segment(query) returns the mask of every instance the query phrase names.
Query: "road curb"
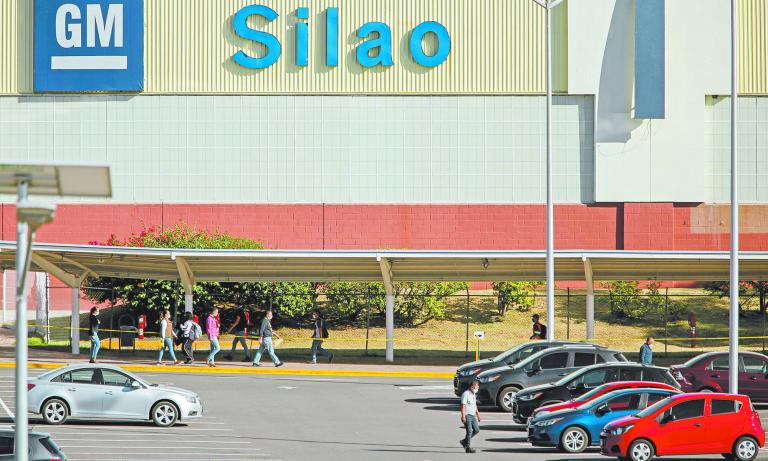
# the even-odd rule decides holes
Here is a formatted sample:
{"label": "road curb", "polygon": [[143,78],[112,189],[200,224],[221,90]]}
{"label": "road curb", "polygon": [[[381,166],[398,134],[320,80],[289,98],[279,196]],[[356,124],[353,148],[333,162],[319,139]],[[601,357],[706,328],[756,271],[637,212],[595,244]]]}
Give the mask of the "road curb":
{"label": "road curb", "polygon": [[[387,371],[365,370],[326,370],[322,369],[316,370],[281,368],[258,368],[224,367],[170,366],[144,365],[117,365],[123,369],[136,372],[167,373],[229,374],[262,375],[324,376],[329,377],[382,377],[405,378],[423,378],[452,379],[454,374],[450,372],[412,371]],[[56,363],[28,363],[28,369],[54,369],[69,365]],[[15,362],[0,362],[0,368],[15,368]]]}

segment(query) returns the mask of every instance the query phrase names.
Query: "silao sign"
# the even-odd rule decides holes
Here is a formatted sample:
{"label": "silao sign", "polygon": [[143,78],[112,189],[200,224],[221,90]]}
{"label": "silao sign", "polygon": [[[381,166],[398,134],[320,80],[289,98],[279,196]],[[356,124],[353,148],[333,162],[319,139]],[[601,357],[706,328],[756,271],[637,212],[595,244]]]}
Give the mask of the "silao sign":
{"label": "silao sign", "polygon": [[[268,22],[274,21],[278,16],[277,12],[265,5],[251,5],[243,8],[236,13],[233,20],[235,32],[241,38],[259,43],[265,47],[266,51],[262,57],[251,56],[242,50],[233,55],[232,59],[241,66],[252,69],[263,69],[271,66],[279,60],[282,52],[282,46],[278,38],[267,32],[251,28],[246,21],[252,16],[260,16]],[[445,26],[433,21],[427,21],[420,24],[410,31],[409,52],[412,59],[422,67],[435,67],[445,62],[451,52],[451,38]],[[392,32],[387,24],[380,22],[369,22],[362,25],[357,31],[356,36],[365,40],[356,47],[356,59],[361,66],[367,68],[378,66],[388,67],[394,64],[392,49]],[[326,35],[325,46],[325,66],[336,67],[339,62],[339,9],[334,6],[325,10],[324,14]],[[309,8],[301,7],[295,11],[297,22],[295,29],[295,65],[300,66],[307,66],[309,53]],[[423,42],[428,34],[433,34],[437,43],[437,51],[430,56],[423,51]]]}

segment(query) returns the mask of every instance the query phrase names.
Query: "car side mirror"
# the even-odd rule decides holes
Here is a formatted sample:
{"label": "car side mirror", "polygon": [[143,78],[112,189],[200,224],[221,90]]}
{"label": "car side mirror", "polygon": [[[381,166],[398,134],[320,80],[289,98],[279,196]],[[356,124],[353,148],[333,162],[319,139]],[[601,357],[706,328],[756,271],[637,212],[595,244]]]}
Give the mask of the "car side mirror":
{"label": "car side mirror", "polygon": [[667,423],[675,421],[677,419],[675,415],[673,414],[669,414],[665,416],[664,416],[661,421],[662,424],[667,424]]}
{"label": "car side mirror", "polygon": [[575,389],[581,391],[586,390],[587,388],[586,384],[582,382],[576,384]]}
{"label": "car side mirror", "polygon": [[607,405],[603,405],[596,410],[596,414],[599,416],[603,416],[611,412],[611,410]]}
{"label": "car side mirror", "polygon": [[142,387],[140,383],[138,381],[134,380],[130,382],[130,387],[134,389],[139,389]]}
{"label": "car side mirror", "polygon": [[530,371],[532,374],[536,374],[542,371],[542,368],[540,364],[535,364],[531,366]]}

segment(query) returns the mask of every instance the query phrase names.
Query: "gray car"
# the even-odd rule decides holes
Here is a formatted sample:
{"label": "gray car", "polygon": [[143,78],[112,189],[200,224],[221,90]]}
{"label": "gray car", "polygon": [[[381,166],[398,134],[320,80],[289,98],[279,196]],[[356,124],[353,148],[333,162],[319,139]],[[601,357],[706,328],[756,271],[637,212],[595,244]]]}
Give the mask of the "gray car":
{"label": "gray car", "polygon": [[530,386],[552,383],[580,368],[598,363],[613,362],[626,362],[627,360],[621,352],[590,344],[570,345],[545,349],[514,365],[499,367],[480,373],[477,379],[481,385],[477,395],[478,402],[484,405],[495,405],[504,411],[511,412],[514,398],[518,391]]}
{"label": "gray car", "polygon": [[[54,460],[67,461],[65,455],[51,437],[50,434],[37,432],[28,432],[29,440],[29,461],[50,461]],[[15,460],[14,449],[15,451],[15,436],[14,429],[10,428],[4,428],[0,430],[0,461],[8,461]]]}
{"label": "gray car", "polygon": [[172,426],[178,421],[202,417],[203,410],[201,400],[196,393],[183,389],[153,384],[117,367],[99,364],[70,365],[50,372],[29,380],[29,412],[41,415],[46,424],[63,424],[68,418],[89,419],[109,419],[151,421],[162,427]]}

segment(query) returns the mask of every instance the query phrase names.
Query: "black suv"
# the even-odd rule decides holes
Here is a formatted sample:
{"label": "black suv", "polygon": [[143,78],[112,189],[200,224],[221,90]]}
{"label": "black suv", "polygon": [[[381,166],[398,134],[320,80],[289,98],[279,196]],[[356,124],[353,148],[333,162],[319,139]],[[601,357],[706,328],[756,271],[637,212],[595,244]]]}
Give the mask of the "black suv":
{"label": "black suv", "polygon": [[492,358],[475,361],[463,365],[458,368],[453,381],[454,391],[457,396],[461,396],[478,374],[484,371],[499,367],[506,365],[513,365],[542,350],[553,347],[557,347],[570,344],[577,345],[582,343],[567,341],[532,341],[523,343],[500,354]]}
{"label": "black suv", "polygon": [[679,385],[668,370],[664,368],[634,363],[602,363],[577,370],[554,383],[530,387],[518,392],[515,396],[513,402],[513,419],[519,423],[524,423],[537,407],[568,401],[606,383],[621,381],[651,381],[667,384],[679,389]]}
{"label": "black suv", "polygon": [[590,344],[580,344],[545,349],[513,365],[499,367],[480,373],[477,379],[481,385],[477,395],[477,402],[484,405],[495,405],[506,412],[512,412],[512,405],[515,394],[527,387],[554,382],[583,367],[600,363],[622,361],[627,361],[621,352]]}

